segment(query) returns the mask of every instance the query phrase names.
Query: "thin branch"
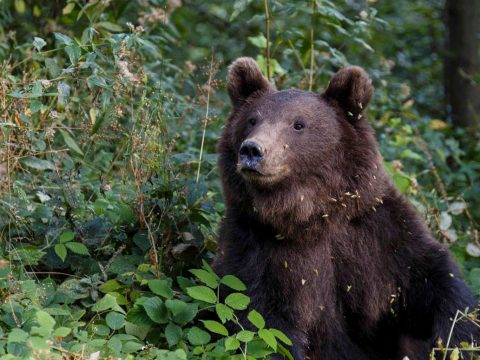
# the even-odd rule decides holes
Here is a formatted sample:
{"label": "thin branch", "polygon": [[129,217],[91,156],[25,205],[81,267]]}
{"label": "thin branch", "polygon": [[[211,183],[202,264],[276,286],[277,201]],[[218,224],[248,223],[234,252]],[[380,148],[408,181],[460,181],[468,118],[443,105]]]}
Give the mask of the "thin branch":
{"label": "thin branch", "polygon": [[314,34],[315,18],[316,2],[315,0],[311,0],[312,15],[311,16],[310,38],[310,64],[309,85],[309,91],[312,91],[313,85],[314,62]]}
{"label": "thin branch", "polygon": [[265,12],[266,32],[266,57],[267,77],[269,81],[271,79],[271,75],[270,52],[270,20],[271,22],[270,15],[268,5],[268,0],[264,0]]}
{"label": "thin branch", "polygon": [[199,181],[202,159],[203,155],[205,138],[206,134],[206,128],[208,123],[209,117],[209,108],[211,88],[212,79],[214,71],[213,69],[214,63],[214,54],[212,49],[211,63],[210,61],[210,63],[209,74],[207,88],[207,93],[206,112],[203,127],[202,137],[199,158],[196,179],[196,181],[197,185]]}

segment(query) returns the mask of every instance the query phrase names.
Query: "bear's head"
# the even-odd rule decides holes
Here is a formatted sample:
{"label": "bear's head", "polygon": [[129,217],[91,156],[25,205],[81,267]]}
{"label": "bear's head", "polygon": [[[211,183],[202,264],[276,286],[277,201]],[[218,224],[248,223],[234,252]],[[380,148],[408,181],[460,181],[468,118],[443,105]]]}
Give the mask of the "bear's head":
{"label": "bear's head", "polygon": [[278,90],[264,77],[255,61],[250,58],[239,58],[229,68],[228,91],[233,107],[233,111],[225,127],[218,145],[220,156],[219,162],[226,200],[227,211],[231,209],[248,212],[265,222],[279,228],[288,224],[289,229],[299,224],[305,225],[317,215],[332,221],[336,218],[351,218],[363,211],[371,210],[382,201],[382,197],[390,183],[384,171],[373,132],[365,117],[365,111],[373,93],[372,81],[361,67],[353,66],[342,69],[333,76],[325,92],[320,94],[296,90]]}

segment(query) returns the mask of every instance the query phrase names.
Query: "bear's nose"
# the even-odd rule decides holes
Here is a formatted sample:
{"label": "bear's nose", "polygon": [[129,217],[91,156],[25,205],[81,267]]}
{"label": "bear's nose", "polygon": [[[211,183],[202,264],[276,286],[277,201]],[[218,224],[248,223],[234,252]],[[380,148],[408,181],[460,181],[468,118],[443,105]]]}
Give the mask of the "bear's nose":
{"label": "bear's nose", "polygon": [[241,144],[239,153],[241,162],[246,164],[248,166],[255,166],[264,156],[264,152],[262,148],[259,144],[254,141],[250,140],[246,140]]}

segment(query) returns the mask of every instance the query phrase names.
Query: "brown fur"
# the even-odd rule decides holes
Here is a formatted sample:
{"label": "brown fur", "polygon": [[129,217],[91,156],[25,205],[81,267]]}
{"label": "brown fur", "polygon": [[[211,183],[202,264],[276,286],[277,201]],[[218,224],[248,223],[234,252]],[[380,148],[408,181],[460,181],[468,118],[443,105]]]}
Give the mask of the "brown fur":
{"label": "brown fur", "polygon": [[[427,359],[427,350],[440,337],[445,340],[456,310],[475,306],[476,301],[460,278],[460,274],[445,248],[434,240],[416,212],[400,195],[385,172],[372,129],[363,116],[373,91],[370,80],[364,70],[358,67],[345,68],[336,74],[323,95],[294,90],[278,91],[265,80],[253,59],[240,58],[230,66],[228,90],[234,107],[218,145],[220,167],[227,209],[219,240],[220,250],[214,265],[221,274],[234,274],[247,283],[252,307],[264,314],[269,325],[285,331],[295,343],[292,350],[296,360],[308,356],[312,359],[399,359],[408,354],[411,359]],[[254,172],[246,172],[238,151],[246,140],[255,142],[263,152]],[[479,331],[467,323],[458,324],[452,340],[458,344],[460,340],[479,340]],[[297,122],[305,126],[299,130],[295,129]]]}

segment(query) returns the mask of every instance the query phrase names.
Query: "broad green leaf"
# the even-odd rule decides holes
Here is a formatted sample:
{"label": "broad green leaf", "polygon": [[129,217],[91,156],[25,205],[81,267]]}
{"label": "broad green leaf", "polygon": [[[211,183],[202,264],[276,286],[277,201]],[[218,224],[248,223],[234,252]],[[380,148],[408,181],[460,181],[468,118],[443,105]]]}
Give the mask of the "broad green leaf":
{"label": "broad green leaf", "polygon": [[32,334],[37,334],[41,336],[49,336],[53,330],[54,327],[56,322],[52,316],[46,312],[42,310],[36,312],[35,316],[37,324],[40,326],[36,327],[37,326],[32,327]]}
{"label": "broad green leaf", "polygon": [[275,336],[267,329],[261,328],[258,333],[259,337],[265,341],[269,347],[276,351],[277,347],[277,342]]}
{"label": "broad green leaf", "polygon": [[195,326],[190,329],[189,330],[187,334],[187,338],[190,343],[195,346],[208,344],[210,342],[211,338],[210,334],[207,332]]}
{"label": "broad green leaf", "polygon": [[148,281],[148,285],[151,291],[155,294],[169,299],[173,297],[173,292],[168,281],[166,280],[154,279]]}
{"label": "broad green leaf", "polygon": [[165,336],[170,347],[174,346],[181,340],[183,335],[182,328],[177,325],[173,323],[170,323],[166,326],[165,331]]}
{"label": "broad green leaf", "polygon": [[225,304],[236,310],[245,310],[248,306],[250,302],[250,298],[247,296],[241,293],[233,293],[229,295],[228,295],[226,299],[225,300]]}
{"label": "broad green leaf", "polygon": [[116,298],[110,294],[106,294],[103,298],[98,301],[92,306],[92,310],[96,312],[100,312],[104,311],[108,309],[112,309],[117,305]]}
{"label": "broad green leaf", "polygon": [[112,312],[108,313],[105,319],[107,324],[112,330],[116,330],[120,329],[124,326],[125,322],[125,315],[121,314],[117,312]]}
{"label": "broad green leaf", "polygon": [[183,301],[176,299],[169,299],[165,301],[165,306],[169,309],[174,317],[181,313],[186,309],[188,305]]}
{"label": "broad green leaf", "polygon": [[112,292],[121,288],[122,286],[118,281],[114,279],[110,279],[99,287],[99,290],[104,293],[107,293]]}
{"label": "broad green leaf", "polygon": [[411,183],[410,178],[406,176],[399,173],[395,173],[393,176],[393,180],[395,185],[397,188],[401,193],[405,193],[410,187]]}
{"label": "broad green leaf", "polygon": [[211,288],[217,288],[218,286],[218,281],[216,277],[214,275],[207,271],[202,269],[191,269],[190,272],[194,275],[201,281]]}
{"label": "broad green leaf", "polygon": [[233,289],[238,291],[242,291],[246,290],[246,286],[241,280],[236,277],[232,275],[226,275],[221,279],[221,283]]}
{"label": "broad green leaf", "polygon": [[216,310],[217,315],[222,322],[222,323],[226,323],[225,322],[233,319],[233,314],[234,316],[233,310],[229,307],[221,303],[217,303],[215,307],[215,312]]}
{"label": "broad green leaf", "polygon": [[58,337],[62,337],[62,338],[67,336],[71,333],[71,329],[67,327],[60,327],[56,329],[55,329],[53,333],[53,336]]}
{"label": "broad green leaf", "polygon": [[81,255],[89,255],[89,252],[87,248],[84,244],[77,242],[68,242],[64,244],[68,249],[74,253]]}
{"label": "broad green leaf", "polygon": [[247,330],[242,330],[236,334],[236,338],[240,341],[248,343],[249,342],[254,338],[255,334],[254,332]]}
{"label": "broad green leaf", "polygon": [[287,345],[291,346],[292,345],[292,341],[281,331],[280,330],[271,328],[269,330],[277,339],[281,341]]}
{"label": "broad green leaf", "polygon": [[233,337],[229,337],[225,339],[225,348],[227,351],[234,350],[238,349],[240,346],[240,341]]}
{"label": "broad green leaf", "polygon": [[144,301],[142,305],[146,313],[150,319],[156,323],[163,324],[168,323],[168,314],[165,305],[159,297],[152,297]]}
{"label": "broad green leaf", "polygon": [[120,339],[116,338],[113,338],[107,341],[107,347],[115,353],[118,354],[122,349],[122,343]]}
{"label": "broad green leaf", "polygon": [[184,325],[188,323],[194,319],[198,312],[198,304],[194,303],[188,303],[184,310],[178,314],[173,317],[173,320],[178,324],[183,326]]}
{"label": "broad green leaf", "polygon": [[13,328],[9,333],[8,335],[8,339],[7,341],[8,343],[17,342],[17,343],[24,342],[28,339],[28,333],[21,329],[17,328]]}
{"label": "broad green leaf", "polygon": [[34,37],[33,46],[40,52],[43,47],[47,44],[44,39],[43,39],[39,37]]}
{"label": "broad green leaf", "polygon": [[228,331],[225,327],[225,326],[220,323],[216,321],[208,320],[202,320],[203,323],[206,328],[210,331],[214,333],[226,336],[229,336]]}
{"label": "broad green leaf", "polygon": [[56,32],[54,32],[55,39],[62,45],[69,45],[73,43],[73,40],[69,37],[66,35]]}
{"label": "broad green leaf", "polygon": [[267,46],[267,40],[265,36],[262,33],[257,36],[253,37],[248,37],[248,41],[253,45],[260,49],[265,49]]}
{"label": "broad green leaf", "polygon": [[57,256],[64,262],[67,255],[67,250],[64,244],[57,244],[54,246],[54,250]]}
{"label": "broad green leaf", "polygon": [[260,313],[255,310],[251,310],[253,311],[250,311],[247,317],[250,322],[255,326],[260,329],[264,328],[265,324],[264,318],[263,317]]}
{"label": "broad green leaf", "polygon": [[193,287],[187,288],[187,291],[188,295],[194,299],[202,301],[213,304],[217,302],[217,297],[213,290],[205,286],[195,286]]}
{"label": "broad green leaf", "polygon": [[50,161],[41,159],[34,157],[28,157],[20,161],[22,164],[33,169],[41,171],[48,170],[55,170],[55,165]]}
{"label": "broad green leaf", "polygon": [[73,240],[75,235],[74,232],[70,231],[65,231],[67,232],[63,232],[60,236],[60,243],[65,243]]}

